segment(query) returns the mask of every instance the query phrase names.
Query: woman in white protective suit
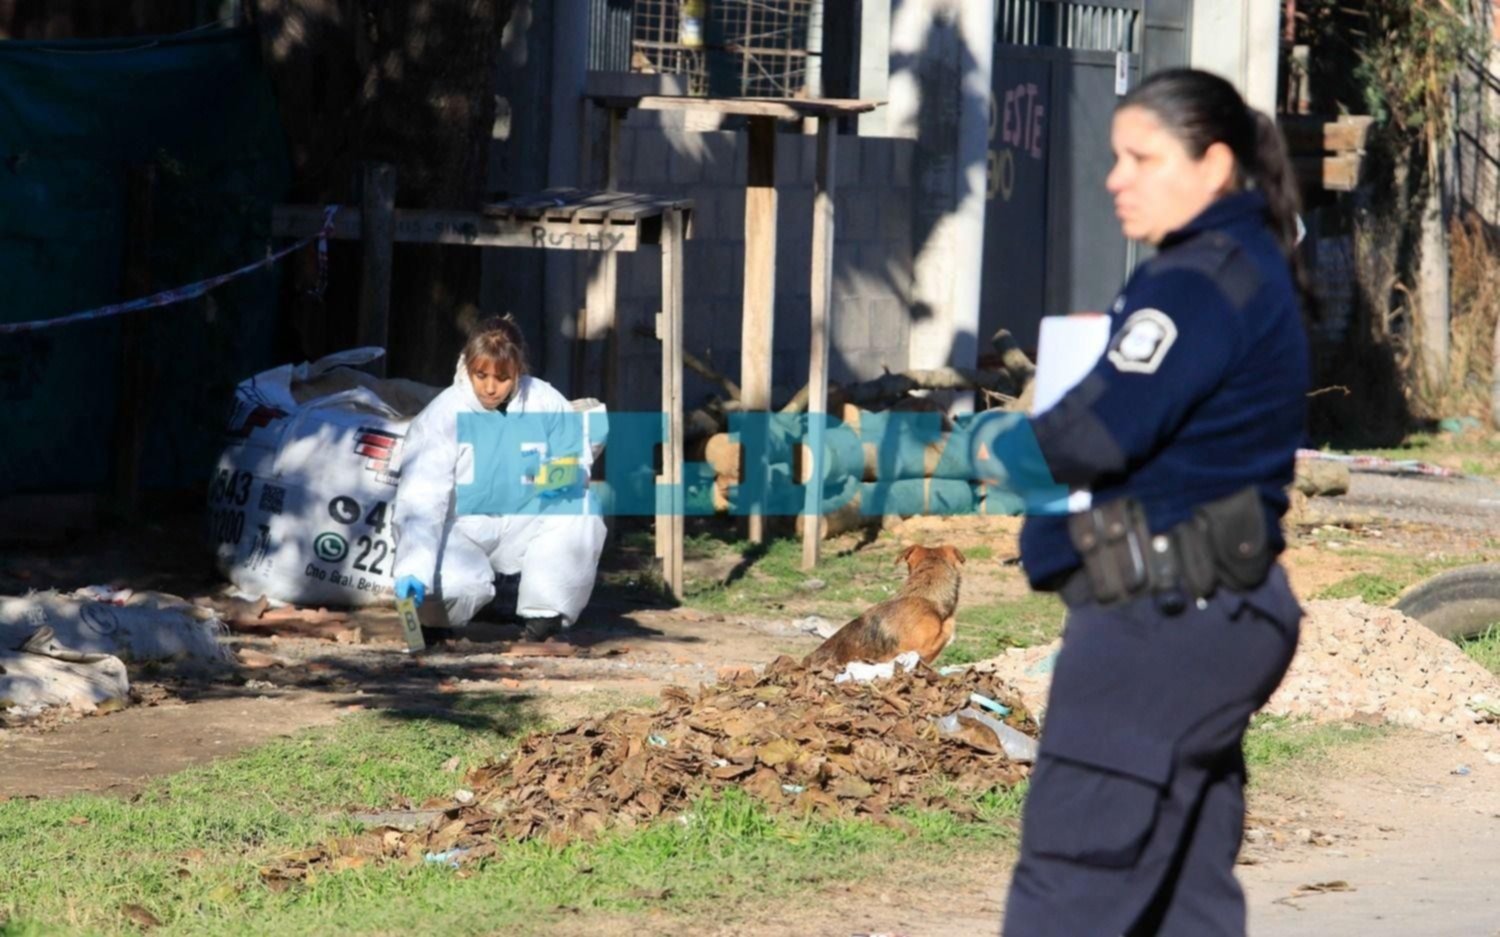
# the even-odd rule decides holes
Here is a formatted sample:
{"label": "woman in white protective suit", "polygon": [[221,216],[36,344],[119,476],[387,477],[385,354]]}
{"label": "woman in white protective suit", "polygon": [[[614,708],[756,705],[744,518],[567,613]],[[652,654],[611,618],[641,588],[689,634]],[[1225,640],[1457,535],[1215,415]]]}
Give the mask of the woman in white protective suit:
{"label": "woman in white protective suit", "polygon": [[591,459],[583,419],[556,388],[528,374],[522,335],[508,315],[481,322],[460,355],[453,385],[437,396],[413,421],[405,439],[393,524],[396,541],[395,590],[397,598],[415,597],[420,605],[430,594],[444,602],[450,626],[465,625],[495,597],[495,574],[520,574],[517,608],[527,640],[541,641],[574,624],[591,596],[606,529],[586,489]]}

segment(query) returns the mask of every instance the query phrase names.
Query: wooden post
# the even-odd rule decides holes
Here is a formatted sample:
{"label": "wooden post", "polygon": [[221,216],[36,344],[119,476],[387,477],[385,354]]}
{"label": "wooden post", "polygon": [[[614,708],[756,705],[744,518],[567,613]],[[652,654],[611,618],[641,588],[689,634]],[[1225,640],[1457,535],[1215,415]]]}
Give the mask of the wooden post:
{"label": "wooden post", "polygon": [[[618,360],[620,344],[616,310],[618,275],[618,259],[612,251],[583,258],[581,268],[584,272],[584,303],[578,314],[572,386],[576,396],[598,395],[611,407],[618,406]],[[583,142],[579,174],[583,187],[613,191],[618,188],[619,148],[621,112],[614,108],[601,108],[586,97],[583,102]]]}
{"label": "wooden post", "polygon": [[806,498],[803,514],[803,540],[802,565],[805,570],[815,568],[819,558],[823,526],[821,504],[825,457],[824,443],[828,404],[829,330],[833,277],[835,235],[834,172],[837,136],[835,118],[826,115],[817,117],[817,156],[813,211],[810,310],[810,353],[808,387],[808,450],[803,460]]}
{"label": "wooden post", "polygon": [[[124,316],[121,325],[119,395],[115,403],[114,455],[111,474],[112,506],[107,512],[124,521],[132,521],[138,516],[140,505],[140,463],[148,420],[149,374],[145,364],[146,352],[144,312]],[[151,164],[132,167],[127,174],[126,183],[124,263],[121,298],[132,299],[149,294],[152,290],[150,255],[153,232],[155,173]]]}
{"label": "wooden post", "polygon": [[[750,121],[748,165],[745,210],[745,232],[741,383],[743,409],[747,412],[768,412],[771,407],[777,216],[777,192],[775,186],[776,125],[773,117],[752,117]],[[765,521],[762,513],[767,493],[745,491],[743,486],[741,490],[749,510],[748,537],[753,544],[765,540]],[[761,459],[769,458],[762,446]]]}
{"label": "wooden post", "polygon": [[662,310],[658,318],[657,335],[662,343],[662,406],[668,421],[662,455],[662,472],[657,481],[670,492],[664,504],[660,499],[655,524],[657,551],[662,559],[663,579],[675,597],[683,597],[683,547],[685,530],[683,480],[683,282],[684,214],[682,209],[673,207],[664,213],[661,241],[662,288]]}
{"label": "wooden post", "polygon": [[[375,345],[386,349],[389,356],[390,330],[391,281],[395,234],[395,209],[396,171],[393,165],[381,163],[367,163],[362,166],[361,192],[363,257],[357,340],[358,345]],[[388,363],[387,356],[371,364],[371,371],[379,376],[386,376]]]}

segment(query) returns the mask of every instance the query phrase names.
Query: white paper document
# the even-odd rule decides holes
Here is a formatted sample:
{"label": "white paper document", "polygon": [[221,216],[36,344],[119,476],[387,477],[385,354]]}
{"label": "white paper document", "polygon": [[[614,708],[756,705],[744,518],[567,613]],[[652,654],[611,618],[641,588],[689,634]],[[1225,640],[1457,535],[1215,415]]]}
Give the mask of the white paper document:
{"label": "white paper document", "polygon": [[[1099,313],[1081,313],[1072,315],[1043,317],[1040,324],[1032,415],[1037,415],[1049,409],[1088,374],[1105,351],[1110,336],[1110,317]],[[1069,496],[1069,511],[1076,512],[1088,509],[1091,504],[1090,493],[1085,489],[1077,489]]]}

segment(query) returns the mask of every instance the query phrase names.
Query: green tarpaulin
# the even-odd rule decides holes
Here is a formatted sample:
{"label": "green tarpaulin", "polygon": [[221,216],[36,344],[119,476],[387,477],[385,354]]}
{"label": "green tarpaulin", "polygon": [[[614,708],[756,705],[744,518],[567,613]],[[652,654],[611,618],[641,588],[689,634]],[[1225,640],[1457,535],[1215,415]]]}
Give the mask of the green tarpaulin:
{"label": "green tarpaulin", "polygon": [[[214,30],[173,37],[50,42],[0,41],[0,323],[47,319],[119,301],[123,296],[127,179],[141,166],[155,173],[148,271],[152,291],[187,284],[260,258],[268,251],[270,210],[288,181],[285,147],[270,86],[261,69],[254,35],[249,30]],[[202,482],[216,449],[230,391],[239,379],[267,364],[273,330],[277,274],[273,269],[227,284],[203,299],[132,314],[142,322],[148,422],[141,476],[146,486],[183,486]],[[117,318],[0,337],[0,492],[102,489],[110,470],[119,387],[121,319]]]}

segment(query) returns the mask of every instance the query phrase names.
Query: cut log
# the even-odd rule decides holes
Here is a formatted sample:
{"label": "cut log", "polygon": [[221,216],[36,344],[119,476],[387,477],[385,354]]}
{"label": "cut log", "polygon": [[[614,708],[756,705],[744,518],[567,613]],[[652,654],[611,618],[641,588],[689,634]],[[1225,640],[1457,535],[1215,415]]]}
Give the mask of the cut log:
{"label": "cut log", "polygon": [[[888,372],[881,377],[839,388],[844,402],[871,409],[877,404],[890,404],[906,397],[912,390],[968,390],[983,389],[1014,397],[1017,389],[1010,375],[984,370],[943,367],[895,373]],[[779,412],[789,414],[806,412],[809,389],[805,385]]]}

